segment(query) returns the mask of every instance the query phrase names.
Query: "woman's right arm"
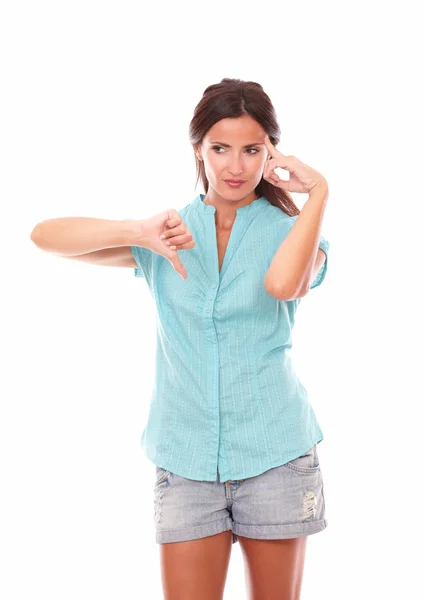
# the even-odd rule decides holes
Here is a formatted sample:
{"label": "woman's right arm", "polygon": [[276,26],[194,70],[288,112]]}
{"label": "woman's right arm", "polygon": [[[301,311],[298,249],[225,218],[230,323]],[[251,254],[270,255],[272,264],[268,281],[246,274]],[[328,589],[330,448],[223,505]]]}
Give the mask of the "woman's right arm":
{"label": "woman's right arm", "polygon": [[[65,217],[46,220],[36,225],[31,233],[31,240],[41,249],[66,258],[107,266],[139,267],[134,259],[131,246],[138,246],[160,254],[170,261],[173,267],[184,279],[188,275],[178,255],[178,249],[192,249],[195,245],[190,231],[184,223],[176,210],[168,209],[149,218],[138,220],[129,219],[121,220],[113,220],[85,217]],[[167,239],[163,240],[159,237],[164,233]],[[170,248],[169,243],[175,244],[175,249]]]}
{"label": "woman's right arm", "polygon": [[148,243],[144,235],[144,220],[113,220],[85,217],[63,217],[43,221],[37,224],[31,232],[31,240],[41,249],[64,257],[82,255],[100,250],[134,245],[143,246]]}
{"label": "woman's right arm", "polygon": [[39,248],[62,257],[96,265],[137,268],[138,266],[133,256],[130,245],[142,246],[146,243],[143,236],[143,220],[112,220],[84,217],[64,217],[43,221],[36,225],[31,233],[31,239]]}

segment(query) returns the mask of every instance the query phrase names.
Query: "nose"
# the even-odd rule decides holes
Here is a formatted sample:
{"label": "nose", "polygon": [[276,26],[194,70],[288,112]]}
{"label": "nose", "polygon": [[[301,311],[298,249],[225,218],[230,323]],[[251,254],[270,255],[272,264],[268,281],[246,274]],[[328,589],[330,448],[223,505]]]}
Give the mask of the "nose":
{"label": "nose", "polygon": [[228,170],[229,174],[235,178],[240,176],[243,172],[243,166],[241,158],[234,156],[233,156],[230,161],[229,168]]}

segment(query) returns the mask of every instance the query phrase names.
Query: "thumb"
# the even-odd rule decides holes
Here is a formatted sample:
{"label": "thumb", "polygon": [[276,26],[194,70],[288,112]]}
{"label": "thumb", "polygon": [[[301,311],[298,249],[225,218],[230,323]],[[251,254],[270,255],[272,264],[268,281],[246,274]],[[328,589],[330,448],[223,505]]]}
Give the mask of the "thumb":
{"label": "thumb", "polygon": [[174,252],[174,256],[170,258],[169,259],[175,271],[179,273],[183,279],[186,279],[187,277],[186,269],[180,260],[178,255],[178,251],[176,250],[171,251]]}

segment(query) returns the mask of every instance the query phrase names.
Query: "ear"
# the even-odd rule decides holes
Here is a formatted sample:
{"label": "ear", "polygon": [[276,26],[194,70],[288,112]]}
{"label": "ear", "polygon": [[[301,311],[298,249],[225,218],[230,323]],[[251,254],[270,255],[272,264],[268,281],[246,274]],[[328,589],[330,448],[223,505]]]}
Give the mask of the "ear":
{"label": "ear", "polygon": [[197,158],[197,159],[201,161],[202,159],[201,151],[198,145],[194,145],[193,148],[194,148],[194,152]]}

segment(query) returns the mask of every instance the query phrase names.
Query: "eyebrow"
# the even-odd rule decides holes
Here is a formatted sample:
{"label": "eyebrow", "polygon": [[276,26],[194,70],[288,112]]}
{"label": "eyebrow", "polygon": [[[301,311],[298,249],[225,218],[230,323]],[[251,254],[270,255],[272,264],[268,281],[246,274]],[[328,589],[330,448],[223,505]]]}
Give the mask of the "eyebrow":
{"label": "eyebrow", "polygon": [[[217,144],[227,148],[231,148],[231,145],[216,141],[212,141],[209,143],[213,144]],[[261,145],[264,143],[258,142],[256,143],[248,144],[242,147],[247,148],[253,146]]]}

